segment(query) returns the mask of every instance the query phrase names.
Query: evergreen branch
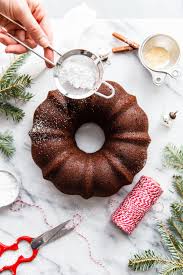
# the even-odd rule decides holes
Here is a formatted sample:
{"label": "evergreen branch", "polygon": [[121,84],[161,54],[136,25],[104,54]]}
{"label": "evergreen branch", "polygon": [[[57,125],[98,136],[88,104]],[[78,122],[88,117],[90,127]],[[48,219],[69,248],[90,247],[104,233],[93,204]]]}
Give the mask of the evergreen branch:
{"label": "evergreen branch", "polygon": [[20,55],[18,58],[15,58],[8,68],[7,68],[1,77],[0,82],[0,83],[4,81],[8,81],[15,77],[16,74],[18,69],[19,69],[21,65],[22,66],[29,54],[28,53]]}
{"label": "evergreen branch", "polygon": [[[0,77],[0,113],[6,115],[7,118],[11,118],[15,121],[18,122],[24,117],[24,113],[22,109],[12,105],[9,100],[13,99],[17,99],[23,101],[29,101],[32,97],[32,93],[26,92],[26,88],[30,86],[31,82],[31,77],[28,75],[22,75],[18,76],[17,72],[19,68],[24,62],[28,54],[24,54],[16,58]],[[13,145],[13,137],[7,132],[3,133],[0,133],[0,152],[9,159],[15,151],[15,147]]]}
{"label": "evergreen branch", "polygon": [[25,115],[23,111],[19,108],[10,104],[11,103],[4,102],[0,102],[0,113],[4,114],[7,118],[12,118],[15,122],[19,122],[24,116]]}
{"label": "evergreen branch", "polygon": [[25,54],[21,55],[13,61],[11,65],[7,68],[3,74],[0,79],[0,113],[5,114],[7,118],[11,118],[15,121],[18,122],[24,117],[24,113],[23,110],[11,104],[11,100],[28,101],[32,98],[32,94],[30,92],[26,92],[26,88],[29,87],[32,81],[31,77],[28,75],[18,75],[17,72],[20,67],[24,62],[28,55],[29,54]]}
{"label": "evergreen branch", "polygon": [[183,180],[182,176],[176,175],[174,175],[173,178],[173,184],[176,191],[183,199]]}
{"label": "evergreen branch", "polygon": [[183,274],[179,272],[183,271],[183,265],[181,263],[177,262],[173,263],[173,264],[171,263],[164,266],[163,267],[160,273],[160,274],[165,275],[181,274]]}
{"label": "evergreen branch", "polygon": [[167,247],[168,250],[171,255],[174,259],[179,260],[182,258],[183,258],[183,254],[179,251],[178,240],[172,235],[170,231],[163,223],[159,222],[157,226],[158,226],[158,230],[161,236],[161,238],[165,247]]}
{"label": "evergreen branch", "polygon": [[0,100],[2,100],[6,101],[11,99],[11,98],[20,100],[24,101],[28,101],[32,98],[32,94],[24,90],[28,87],[30,87],[31,81],[32,81],[30,76],[28,75],[21,75],[11,81],[10,81],[5,82],[5,84],[1,86],[0,93]]}
{"label": "evergreen branch", "polygon": [[174,217],[182,222],[183,222],[183,201],[179,201],[181,202],[175,202],[171,204],[171,210],[173,217]]}
{"label": "evergreen branch", "polygon": [[2,154],[8,158],[12,157],[15,151],[15,147],[13,145],[13,138],[11,134],[7,132],[3,133],[0,133],[0,150]]}
{"label": "evergreen branch", "polygon": [[178,220],[171,217],[172,218],[168,219],[168,223],[170,227],[171,230],[174,234],[175,235],[180,237],[178,244],[179,248],[182,252],[183,254],[183,222]]}
{"label": "evergreen branch", "polygon": [[[150,250],[146,251],[141,254],[136,254],[133,259],[129,260],[129,266],[132,270],[137,271],[145,271],[155,266],[162,267],[160,274],[165,275],[172,275],[174,274],[179,275],[183,275],[183,199],[183,177],[179,176],[173,176],[173,183],[175,190],[181,197],[181,201],[172,203],[171,208],[171,217],[167,221],[167,226],[159,222],[158,226],[158,230],[161,236],[162,241],[164,245],[168,250],[171,255],[171,258],[162,258],[161,256],[157,256],[154,252]],[[168,167],[176,169],[179,172],[183,172],[183,145],[178,150],[173,144],[168,144],[164,150],[164,165]]]}
{"label": "evergreen branch", "polygon": [[133,258],[129,260],[129,265],[128,265],[132,270],[137,271],[146,271],[155,266],[162,264],[174,263],[175,262],[170,259],[166,258],[162,258],[161,256],[155,254],[154,251],[150,250],[146,250],[141,254],[135,254]]}
{"label": "evergreen branch", "polygon": [[180,149],[179,149],[175,146],[172,144],[168,144],[164,149],[164,161],[163,161],[165,166],[171,168],[173,168],[179,172],[183,172],[183,152],[182,148]]}

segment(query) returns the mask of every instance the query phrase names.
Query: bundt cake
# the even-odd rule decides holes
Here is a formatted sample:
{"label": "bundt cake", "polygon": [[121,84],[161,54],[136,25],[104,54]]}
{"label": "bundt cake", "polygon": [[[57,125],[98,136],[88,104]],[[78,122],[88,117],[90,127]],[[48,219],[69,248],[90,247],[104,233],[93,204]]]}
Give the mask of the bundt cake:
{"label": "bundt cake", "polygon": [[[30,136],[32,141],[32,156],[36,164],[41,168],[44,178],[53,182],[56,187],[65,194],[78,194],[85,198],[89,198],[93,196],[98,196],[102,197],[109,196],[117,192],[123,186],[131,183],[135,174],[139,172],[143,167],[146,161],[147,155],[147,148],[150,142],[150,138],[148,134],[148,120],[146,115],[142,109],[137,104],[136,97],[129,94],[117,83],[110,81],[109,82],[116,90],[115,96],[110,99],[105,99],[95,95],[83,100],[73,100],[62,95],[58,90],[50,91],[46,99],[35,111],[33,122],[33,127],[30,132]],[[75,141],[75,132],[81,125],[88,122],[93,122],[97,124],[104,130],[105,136],[105,142],[102,148],[98,151],[94,153],[85,153],[78,148]],[[100,93],[109,94],[109,88],[104,85],[100,86]]]}

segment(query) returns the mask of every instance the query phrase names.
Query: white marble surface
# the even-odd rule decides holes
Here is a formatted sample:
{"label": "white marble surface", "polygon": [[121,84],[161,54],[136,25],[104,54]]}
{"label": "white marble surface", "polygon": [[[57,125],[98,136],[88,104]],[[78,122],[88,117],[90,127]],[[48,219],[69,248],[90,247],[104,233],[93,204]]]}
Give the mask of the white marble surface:
{"label": "white marble surface", "polygon": [[[18,175],[22,183],[21,196],[24,201],[38,205],[43,209],[48,221],[52,225],[56,225],[78,213],[82,215],[82,221],[77,230],[87,238],[90,243],[92,258],[90,254],[87,243],[76,231],[60,240],[41,249],[39,256],[33,263],[22,265],[18,271],[18,275],[48,274],[77,275],[128,275],[135,274],[127,268],[128,258],[141,249],[153,248],[161,251],[160,237],[155,229],[156,219],[165,219],[169,213],[169,203],[174,198],[170,181],[172,173],[161,168],[161,150],[170,141],[178,145],[182,142],[182,128],[183,118],[182,114],[183,98],[167,86],[156,88],[152,83],[150,74],[142,67],[135,53],[111,56],[111,65],[106,67],[104,78],[117,81],[122,84],[127,91],[132,92],[136,95],[139,103],[149,116],[149,132],[152,139],[148,154],[148,160],[144,169],[136,176],[132,185],[121,189],[119,193],[111,197],[116,201],[112,208],[109,203],[109,198],[94,198],[85,200],[78,196],[69,196],[61,193],[49,182],[42,179],[40,170],[33,162],[30,151],[24,146],[24,142],[29,143],[28,131],[31,127],[33,113],[38,104],[46,97],[48,90],[55,88],[52,78],[52,72],[48,70],[43,73],[34,81],[31,90],[35,95],[33,99],[23,107],[26,114],[25,119],[20,123],[16,125],[1,118],[1,130],[11,129],[14,135],[17,150],[13,159],[9,163],[0,158],[0,167],[12,170]],[[158,202],[146,216],[131,236],[127,236],[110,223],[110,216],[113,210],[124,198],[126,194],[134,185],[142,174],[151,176],[161,184],[164,193]],[[125,34],[139,42],[150,33],[162,31],[173,35],[182,43],[180,22],[175,20],[159,21],[132,20],[112,21],[97,20],[81,38],[78,44],[84,47],[95,49],[104,44],[110,46],[117,43],[111,36],[111,32],[115,30]],[[44,223],[43,213],[35,207],[26,207],[17,212],[13,212],[7,207],[0,210],[0,242],[11,243],[19,236],[24,235],[37,236],[50,228]],[[177,120],[172,129],[168,129],[160,125],[160,116],[164,109],[180,111]],[[149,271],[151,275],[157,274],[157,271]],[[100,261],[101,265],[96,263],[94,259]]]}
{"label": "white marble surface", "polygon": [[[175,1],[169,0],[131,0],[125,1],[127,0],[117,0],[113,1],[105,0],[85,0],[86,3],[92,8],[96,10],[99,17],[106,18],[121,18],[119,19],[128,18],[160,18],[177,17],[181,18],[183,14],[183,4],[182,0],[173,0]],[[61,0],[42,0],[43,3],[48,13],[52,17],[59,17],[64,15],[66,11],[84,1],[82,0],[71,0],[67,1]]]}

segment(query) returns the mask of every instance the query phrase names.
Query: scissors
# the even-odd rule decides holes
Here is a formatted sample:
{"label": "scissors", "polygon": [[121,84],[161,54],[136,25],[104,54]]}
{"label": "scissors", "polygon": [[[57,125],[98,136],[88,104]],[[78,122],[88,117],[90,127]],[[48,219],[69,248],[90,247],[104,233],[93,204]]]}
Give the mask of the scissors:
{"label": "scissors", "polygon": [[74,228],[74,226],[67,228],[66,225],[67,225],[72,221],[70,220],[67,221],[48,231],[36,238],[34,238],[26,236],[19,237],[13,245],[8,246],[1,243],[0,244],[0,258],[4,252],[11,250],[15,251],[18,250],[18,244],[22,241],[24,241],[29,242],[32,250],[32,254],[31,256],[27,258],[21,255],[18,259],[13,265],[5,266],[4,267],[0,269],[0,274],[4,271],[9,271],[13,274],[11,275],[16,275],[16,272],[18,267],[21,263],[25,263],[30,262],[34,260],[38,254],[39,248],[49,243],[58,239],[71,232]]}

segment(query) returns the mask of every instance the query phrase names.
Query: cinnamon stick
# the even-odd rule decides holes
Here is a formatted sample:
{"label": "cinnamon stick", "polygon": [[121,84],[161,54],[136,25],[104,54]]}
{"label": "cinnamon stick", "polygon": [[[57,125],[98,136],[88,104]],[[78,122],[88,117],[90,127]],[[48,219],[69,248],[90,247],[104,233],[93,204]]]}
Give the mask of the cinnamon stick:
{"label": "cinnamon stick", "polygon": [[122,46],[120,47],[116,47],[112,49],[112,52],[115,53],[125,52],[132,51],[135,49],[130,46]]}
{"label": "cinnamon stick", "polygon": [[125,42],[127,44],[133,48],[134,49],[138,49],[139,48],[139,44],[135,42],[130,40],[124,36],[115,32],[111,34],[113,35],[113,36],[121,41]]}

